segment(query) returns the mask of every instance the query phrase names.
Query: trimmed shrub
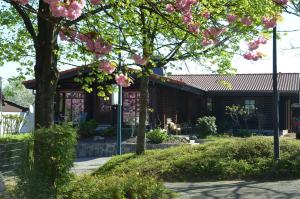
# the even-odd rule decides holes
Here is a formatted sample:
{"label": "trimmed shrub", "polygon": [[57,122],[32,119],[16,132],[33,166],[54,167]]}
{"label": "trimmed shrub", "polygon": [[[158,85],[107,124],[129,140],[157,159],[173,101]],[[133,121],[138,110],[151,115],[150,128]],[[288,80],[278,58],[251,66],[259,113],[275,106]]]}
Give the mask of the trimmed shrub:
{"label": "trimmed shrub", "polygon": [[78,133],[80,138],[86,138],[91,137],[95,135],[97,126],[97,122],[94,120],[87,120],[89,121],[81,122],[79,125]]}
{"label": "trimmed shrub", "polygon": [[42,128],[37,130],[33,133],[34,145],[32,146],[35,150],[31,152],[25,162],[23,163],[22,168],[23,173],[21,173],[20,178],[19,186],[21,190],[27,198],[55,198],[58,188],[69,182],[71,174],[69,172],[70,168],[72,167],[75,156],[75,149],[77,133],[75,129],[68,125],[54,125],[49,128]]}
{"label": "trimmed shrub", "polygon": [[296,140],[288,140],[282,139],[280,147],[281,158],[280,161],[274,161],[273,142],[272,138],[264,137],[253,137],[244,139],[238,138],[220,139],[216,141],[210,142],[196,146],[183,146],[159,150],[150,150],[140,157],[133,154],[127,154],[113,158],[95,173],[105,175],[110,175],[114,173],[124,173],[128,174],[137,172],[144,176],[151,175],[166,181],[194,181],[217,180],[238,180],[242,179],[249,180],[281,179],[300,178],[300,142]]}
{"label": "trimmed shrub", "polygon": [[197,123],[196,125],[199,130],[199,135],[197,135],[201,138],[204,138],[208,136],[209,135],[213,135],[217,134],[216,118],[212,116],[203,116],[205,117],[198,118]]}
{"label": "trimmed shrub", "polygon": [[106,176],[106,177],[86,175],[86,176],[79,177],[67,186],[62,188],[57,198],[60,199],[118,199],[147,199],[168,198],[168,192],[161,182],[154,178],[140,175],[140,174],[125,175],[119,174],[121,175]]}
{"label": "trimmed shrub", "polygon": [[148,132],[146,135],[147,138],[150,143],[158,144],[163,142],[167,140],[169,136],[168,135],[167,131],[163,129],[157,128],[155,129],[154,129]]}
{"label": "trimmed shrub", "polygon": [[238,137],[243,137],[241,138],[250,137],[254,134],[252,132],[246,129],[237,129],[239,130],[235,130],[233,133],[233,136]]}
{"label": "trimmed shrub", "polygon": [[28,147],[32,141],[32,134],[26,134],[8,135],[1,137],[0,138],[0,170],[3,172],[15,172],[18,170],[18,166],[16,166],[22,162],[23,162],[23,158],[26,154],[28,151]]}

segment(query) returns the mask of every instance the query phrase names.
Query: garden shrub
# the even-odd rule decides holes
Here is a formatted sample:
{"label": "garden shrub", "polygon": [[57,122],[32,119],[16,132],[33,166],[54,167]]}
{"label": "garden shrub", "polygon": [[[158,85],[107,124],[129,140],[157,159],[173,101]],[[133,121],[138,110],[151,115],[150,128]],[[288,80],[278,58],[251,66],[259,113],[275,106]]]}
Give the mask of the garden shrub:
{"label": "garden shrub", "polygon": [[152,143],[157,144],[162,143],[167,140],[169,136],[168,135],[167,131],[163,129],[157,128],[156,129],[150,130],[146,135],[146,136],[150,143]]}
{"label": "garden shrub", "polygon": [[[29,145],[32,140],[32,134],[28,133],[28,134],[7,135],[0,137],[0,167],[2,172],[13,172],[17,171],[18,168],[17,165],[24,160],[22,158],[28,150]],[[1,165],[11,165],[6,167],[1,167]]]}
{"label": "garden shrub", "polygon": [[196,125],[199,131],[199,137],[204,138],[208,136],[209,135],[213,135],[217,134],[216,118],[212,116],[203,116],[205,117],[198,118],[197,123]]}
{"label": "garden shrub", "polygon": [[100,135],[106,137],[112,137],[116,135],[116,129],[112,127],[110,127],[106,129],[102,131],[101,131]]}
{"label": "garden shrub", "polygon": [[234,131],[233,132],[233,136],[238,137],[244,137],[242,138],[249,137],[250,137],[254,134],[252,132],[246,129],[238,129]]}
{"label": "garden shrub", "polygon": [[81,122],[79,125],[78,133],[80,138],[86,138],[91,137],[95,135],[97,126],[97,122],[94,120],[87,120],[89,121]]}
{"label": "garden shrub", "polygon": [[150,150],[140,157],[133,154],[127,154],[122,156],[114,157],[97,171],[96,174],[107,175],[114,173],[124,173],[128,174],[137,172],[143,175],[153,175],[158,178],[167,181],[194,181],[217,180],[233,180],[248,179],[252,180],[271,179],[279,179],[300,178],[300,142],[295,140],[288,140],[282,139],[280,147],[280,151],[281,157],[280,161],[274,161],[273,142],[272,138],[266,137],[251,137],[249,138],[235,138],[221,139],[196,146],[182,146],[160,150]]}
{"label": "garden shrub", "polygon": [[130,175],[125,175],[121,174],[102,177],[103,176],[92,176],[88,175],[79,177],[67,186],[63,187],[58,195],[57,199],[123,199],[147,199],[168,198],[168,192],[161,182],[154,178],[141,175],[137,173]]}
{"label": "garden shrub", "polygon": [[55,197],[58,188],[68,183],[71,175],[69,171],[73,164],[75,156],[75,148],[77,135],[75,129],[68,125],[54,125],[49,128],[43,128],[36,130],[33,134],[34,144],[31,149],[35,148],[34,154],[31,152],[28,156],[27,162],[25,161],[22,166],[23,173],[20,177],[19,187],[21,188],[27,198],[43,198],[45,197],[50,198]]}

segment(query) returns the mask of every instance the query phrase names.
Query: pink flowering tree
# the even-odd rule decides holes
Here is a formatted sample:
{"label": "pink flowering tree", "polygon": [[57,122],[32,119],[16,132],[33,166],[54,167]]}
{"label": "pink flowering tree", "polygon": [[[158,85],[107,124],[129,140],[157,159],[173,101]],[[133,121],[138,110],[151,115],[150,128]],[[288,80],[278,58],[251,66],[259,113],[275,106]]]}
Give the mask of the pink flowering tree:
{"label": "pink flowering tree", "polygon": [[[145,138],[145,125],[148,101],[148,76],[154,67],[172,67],[172,63],[181,60],[191,60],[203,63],[216,63],[220,65],[219,73],[230,70],[230,59],[239,49],[239,44],[242,38],[250,42],[261,37],[260,32],[268,33],[268,28],[272,27],[272,19],[276,20],[286,2],[275,0],[248,0],[244,1],[234,0],[226,3],[220,0],[210,0],[203,2],[195,0],[180,0],[162,1],[140,0],[130,1],[72,0],[68,1],[54,0],[41,0],[37,2],[29,0],[1,0],[2,5],[0,14],[1,34],[1,61],[17,61],[26,66],[34,65],[34,72],[37,84],[36,101],[36,120],[36,126],[50,126],[53,122],[53,111],[54,97],[58,79],[58,64],[65,64],[84,63],[82,65],[93,66],[92,70],[95,75],[83,81],[83,88],[91,92],[90,84],[96,81],[101,82],[114,79],[119,85],[126,87],[132,83],[127,65],[137,65],[142,69],[138,76],[141,82],[140,117],[138,135],[138,153],[143,153]],[[121,52],[125,65],[122,71],[116,69],[116,63],[119,52]],[[248,57],[254,60],[261,55],[254,50],[255,45],[248,50],[254,54]],[[105,95],[106,91],[101,91],[98,95]],[[120,34],[121,42],[117,40]]]}
{"label": "pink flowering tree", "polygon": [[[122,55],[124,62],[120,79],[125,83],[124,74],[131,74],[130,66],[134,65],[139,66],[141,70],[137,76],[133,75],[135,80],[139,79],[140,85],[140,98],[139,121],[137,141],[137,154],[143,153],[145,149],[145,131],[149,97],[148,89],[149,81],[148,77],[152,73],[152,69],[156,67],[175,67],[179,61],[190,60],[197,62],[202,65],[209,63],[220,65],[217,72],[222,73],[235,71],[231,66],[231,58],[237,53],[241,54],[247,59],[254,61],[261,58],[262,54],[257,51],[260,45],[264,45],[267,41],[267,37],[271,30],[276,24],[277,19],[285,5],[271,0],[237,1],[230,1],[225,6],[223,1],[213,0],[204,2],[193,0],[155,1],[138,1],[132,2],[132,6],[125,10],[121,8],[106,12],[101,18],[94,19],[98,22],[93,24],[95,28],[104,30],[106,35],[115,35],[120,33],[121,37],[121,46],[114,45]],[[249,44],[246,50],[240,49],[240,43],[243,39]]]}

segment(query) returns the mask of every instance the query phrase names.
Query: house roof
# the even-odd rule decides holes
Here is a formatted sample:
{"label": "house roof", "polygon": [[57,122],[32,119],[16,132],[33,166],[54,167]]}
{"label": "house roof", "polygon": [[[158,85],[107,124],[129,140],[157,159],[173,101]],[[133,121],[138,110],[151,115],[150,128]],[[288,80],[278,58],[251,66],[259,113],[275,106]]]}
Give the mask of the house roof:
{"label": "house roof", "polygon": [[[272,92],[273,88],[272,74],[247,74],[225,75],[219,75],[215,74],[203,75],[173,75],[168,77],[177,81],[181,81],[187,84],[202,90],[210,92],[263,92]],[[278,73],[278,90],[281,92],[294,93],[298,93],[300,88],[300,82],[299,73]]]}
{"label": "house roof", "polygon": [[[197,94],[203,94],[203,92],[202,90],[187,84],[185,82],[170,78],[162,76],[156,74],[152,74],[150,77],[150,81],[161,84],[166,86],[171,87],[185,91],[190,92]],[[90,71],[89,68],[85,68],[77,67],[67,70],[61,71],[59,74],[59,80],[62,80],[67,78],[71,78],[77,76],[80,72],[87,73]],[[35,89],[36,85],[35,86],[36,82],[35,79],[31,79],[33,80],[28,80],[23,82],[26,88],[31,89]]]}

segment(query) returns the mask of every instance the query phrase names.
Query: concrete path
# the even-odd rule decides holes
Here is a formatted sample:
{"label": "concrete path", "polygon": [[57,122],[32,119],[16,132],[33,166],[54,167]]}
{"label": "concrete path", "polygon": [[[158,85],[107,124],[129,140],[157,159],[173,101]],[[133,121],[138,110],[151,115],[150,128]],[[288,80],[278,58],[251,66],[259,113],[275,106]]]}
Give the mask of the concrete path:
{"label": "concrete path", "polygon": [[101,166],[105,164],[105,163],[111,159],[111,157],[103,157],[99,158],[79,158],[75,160],[73,168],[72,167],[71,171],[77,174],[84,174],[91,173],[91,172],[96,170]]}
{"label": "concrete path", "polygon": [[212,182],[190,183],[166,183],[166,186],[170,189],[178,193],[178,199],[196,199],[200,198],[207,199],[225,199],[229,198],[234,199],[296,199],[300,198],[300,180],[294,180],[290,181],[264,182],[259,182],[231,181]]}

